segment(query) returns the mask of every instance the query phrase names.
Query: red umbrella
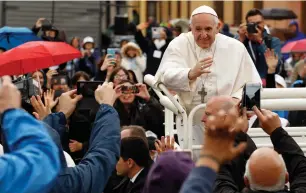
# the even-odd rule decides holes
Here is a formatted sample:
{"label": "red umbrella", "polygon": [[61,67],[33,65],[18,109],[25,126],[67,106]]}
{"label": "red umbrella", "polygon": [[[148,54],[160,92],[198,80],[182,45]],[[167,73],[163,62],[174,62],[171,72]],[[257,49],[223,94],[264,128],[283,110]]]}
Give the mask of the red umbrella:
{"label": "red umbrella", "polygon": [[68,44],[63,42],[34,41],[32,42],[28,42],[12,49],[1,54],[0,55],[0,76],[7,75],[20,75],[36,71],[37,70],[47,68],[53,66],[59,65],[73,59],[82,57],[80,51],[74,48]]}
{"label": "red umbrella", "polygon": [[302,39],[304,40],[300,40],[292,42],[291,42],[285,45],[281,50],[282,53],[293,53],[306,52],[306,39]]}

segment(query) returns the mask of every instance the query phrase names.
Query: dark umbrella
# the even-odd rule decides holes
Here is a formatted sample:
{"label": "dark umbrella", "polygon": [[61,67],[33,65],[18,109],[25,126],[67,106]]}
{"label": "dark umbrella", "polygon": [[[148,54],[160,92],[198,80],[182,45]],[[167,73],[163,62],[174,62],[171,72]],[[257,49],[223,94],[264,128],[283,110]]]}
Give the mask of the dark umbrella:
{"label": "dark umbrella", "polygon": [[275,20],[281,20],[292,19],[296,19],[297,17],[297,16],[292,10],[276,8],[271,8],[273,9],[262,9],[261,12],[262,13],[264,18],[266,19]]}
{"label": "dark umbrella", "polygon": [[29,28],[21,27],[10,27],[6,26],[1,28],[0,29],[0,47],[5,48],[3,49],[8,50],[13,48],[30,41],[37,41],[42,40],[36,36]]}

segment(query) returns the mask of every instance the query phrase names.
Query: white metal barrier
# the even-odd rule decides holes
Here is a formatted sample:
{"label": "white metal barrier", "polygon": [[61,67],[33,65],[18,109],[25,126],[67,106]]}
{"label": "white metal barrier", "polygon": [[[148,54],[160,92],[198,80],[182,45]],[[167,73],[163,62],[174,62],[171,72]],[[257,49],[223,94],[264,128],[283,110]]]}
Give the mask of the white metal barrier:
{"label": "white metal barrier", "polygon": [[[186,112],[179,102],[172,95],[164,85],[160,82],[156,82],[152,75],[146,75],[144,80],[148,85],[152,87],[160,99],[161,104],[167,109],[171,110],[166,112],[165,118],[170,120],[165,120],[165,127],[167,132],[174,133],[168,130],[173,130],[173,120],[171,121],[170,114],[171,112],[176,115],[176,124],[177,128],[181,126],[181,122],[183,121],[181,130],[182,128],[184,135],[184,141],[182,145],[182,149],[189,149],[194,150],[199,149],[203,146],[199,145],[193,145],[193,120],[194,116],[197,111],[206,107],[206,104],[201,104],[195,107],[191,111],[188,117]],[[263,89],[261,93],[261,108],[272,110],[306,110],[306,88],[274,88],[272,89]],[[296,127],[294,128],[286,128],[290,135],[292,134],[294,136],[301,137],[305,143],[306,127]],[[263,133],[262,129],[257,128],[257,129],[252,128],[249,133],[252,138],[261,137],[268,137]],[[259,142],[255,144],[260,147],[267,146],[271,146],[272,144]],[[301,141],[297,143],[301,146],[301,147],[306,154],[306,144]],[[166,96],[163,95],[160,91],[164,92]]]}

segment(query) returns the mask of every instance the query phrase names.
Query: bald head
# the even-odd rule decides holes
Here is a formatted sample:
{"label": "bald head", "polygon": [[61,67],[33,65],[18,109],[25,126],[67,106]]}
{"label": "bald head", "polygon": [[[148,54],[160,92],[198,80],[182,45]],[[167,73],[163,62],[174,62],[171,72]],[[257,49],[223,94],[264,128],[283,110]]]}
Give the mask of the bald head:
{"label": "bald head", "polygon": [[208,102],[206,108],[210,108],[215,112],[219,112],[217,111],[224,110],[226,112],[233,108],[236,105],[232,97],[228,96],[215,96],[217,97],[212,97]]}
{"label": "bald head", "polygon": [[[222,109],[225,114],[228,114],[230,110],[232,110],[234,111],[230,113],[236,113],[238,119],[239,111],[238,113],[238,108],[235,108],[236,104],[232,97],[228,96],[215,96],[217,97],[212,97],[207,103],[205,110],[205,113],[202,120],[204,123],[205,124],[209,116],[216,116],[218,112],[222,111]],[[225,115],[225,117],[223,123],[223,125],[219,125],[225,128],[226,128],[230,126],[235,123],[236,120],[227,119]]]}
{"label": "bald head", "polygon": [[267,191],[276,191],[283,190],[287,179],[288,175],[286,171],[286,167],[283,159],[277,152],[270,148],[260,148],[253,152],[253,153],[249,159],[246,166],[245,180],[250,189],[254,191],[258,190]]}

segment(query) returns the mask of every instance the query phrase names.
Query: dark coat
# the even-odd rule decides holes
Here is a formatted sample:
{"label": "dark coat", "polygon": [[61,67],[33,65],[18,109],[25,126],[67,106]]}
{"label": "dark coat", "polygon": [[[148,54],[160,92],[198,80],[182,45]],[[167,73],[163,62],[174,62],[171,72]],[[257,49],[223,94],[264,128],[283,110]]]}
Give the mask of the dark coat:
{"label": "dark coat", "polygon": [[250,156],[257,148],[254,142],[248,135],[244,133],[240,133],[236,138],[236,143],[239,143],[245,141],[247,142],[247,147],[243,154],[240,155],[236,158],[230,162],[225,164],[221,167],[215,183],[215,186],[214,193],[225,193],[223,192],[229,193],[241,191],[245,186],[244,183],[244,179],[245,167],[246,163]]}
{"label": "dark coat", "polygon": [[[164,53],[168,46],[170,42],[167,38],[166,43],[163,47],[162,47],[159,49],[157,49],[154,43],[151,39],[149,40],[144,37],[141,31],[137,31],[135,34],[135,39],[137,43],[140,47],[143,52],[146,53],[147,57],[147,67],[144,73],[144,75],[148,74],[155,75],[158,69],[162,58]],[[160,51],[161,53],[161,57],[159,58],[154,57],[154,51]]]}
{"label": "dark coat", "polygon": [[130,190],[127,190],[128,185],[130,181],[131,180],[127,177],[126,177],[121,181],[119,185],[118,185],[113,189],[113,193],[142,193],[143,187],[144,189],[145,182],[151,166],[153,163],[153,161],[150,161],[150,163],[148,167],[145,167],[137,177],[133,185]]}
{"label": "dark coat", "polygon": [[126,111],[122,103],[118,100],[116,101],[114,106],[115,108],[118,112],[120,118],[120,122],[121,126],[136,125],[142,126],[145,130],[149,130],[153,132],[160,138],[160,137],[165,135],[164,130],[164,115],[163,108],[153,96],[149,101],[150,102],[145,102],[140,99],[136,97],[133,103],[131,104],[129,113]]}
{"label": "dark coat", "polygon": [[[287,170],[289,174],[290,192],[293,193],[306,193],[306,159],[302,150],[299,146],[294,140],[283,128],[278,128],[271,134],[270,138],[274,147],[275,151],[282,155],[286,165]],[[232,180],[232,176],[233,177],[237,178],[234,176],[236,168],[227,168],[223,174],[218,174],[222,176],[222,180],[219,176],[219,180],[216,181],[217,188],[214,192],[238,193],[241,192],[246,193],[244,192],[251,193],[265,193],[262,191],[257,191],[253,192],[247,189],[242,190],[241,185],[238,181],[238,183]],[[285,190],[277,192],[280,193],[287,192]],[[241,166],[246,166],[241,164],[240,169],[241,171]]]}

